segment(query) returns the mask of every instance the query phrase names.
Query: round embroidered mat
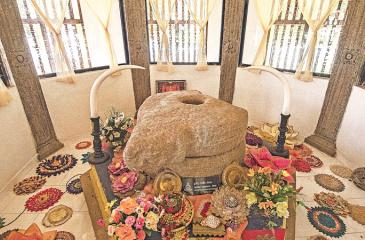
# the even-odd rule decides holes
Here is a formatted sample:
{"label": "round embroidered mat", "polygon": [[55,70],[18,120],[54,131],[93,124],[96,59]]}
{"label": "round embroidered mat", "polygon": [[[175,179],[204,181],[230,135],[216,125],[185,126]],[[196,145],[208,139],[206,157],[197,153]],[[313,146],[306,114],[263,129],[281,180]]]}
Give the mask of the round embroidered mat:
{"label": "round embroidered mat", "polygon": [[59,201],[60,198],[62,197],[63,193],[61,190],[54,188],[49,188],[47,189],[42,191],[31,197],[27,200],[25,204],[25,208],[29,211],[36,212],[44,210],[52,206]]}
{"label": "round embroidered mat", "polygon": [[361,189],[365,191],[365,167],[361,167],[363,168],[358,168],[354,170],[352,175],[351,178],[355,185]]}
{"label": "round embroidered mat", "polygon": [[72,216],[73,212],[74,211],[70,208],[64,205],[59,205],[52,208],[47,212],[42,221],[42,224],[46,227],[53,227],[61,225],[68,221]]}
{"label": "round embroidered mat", "polygon": [[26,178],[14,185],[13,190],[16,195],[24,195],[28,194],[33,193],[38,190],[41,189],[46,182],[46,178],[38,176],[32,176],[27,178]]}
{"label": "round embroidered mat", "polygon": [[317,203],[323,207],[327,207],[331,209],[337,214],[344,217],[347,217],[350,213],[349,203],[339,195],[335,195],[334,193],[329,193],[322,192],[314,194],[314,199]]}
{"label": "round embroidered mat", "polygon": [[75,240],[75,236],[72,233],[64,231],[58,231],[56,236],[55,240]]}
{"label": "round embroidered mat", "polygon": [[311,156],[304,157],[302,158],[306,161],[307,161],[312,168],[319,168],[323,166],[323,162],[317,157],[313,155],[309,155]]}
{"label": "round embroidered mat", "polygon": [[330,168],[331,172],[338,176],[343,178],[350,179],[352,175],[352,173],[353,173],[351,169],[341,165],[330,165]]}
{"label": "round embroidered mat", "polygon": [[317,184],[326,189],[332,191],[336,192],[340,192],[344,191],[345,187],[345,186],[340,180],[335,177],[331,175],[325,174],[318,174],[316,175],[315,176],[315,180]]}
{"label": "round embroidered mat", "polygon": [[342,236],[345,234],[346,230],[346,226],[342,220],[330,209],[325,207],[313,207],[315,208],[310,208],[308,211],[307,216],[312,225],[319,231],[324,234],[328,236],[337,238]]}
{"label": "round embroidered mat", "polygon": [[351,215],[350,215],[353,219],[355,221],[359,223],[360,224],[365,225],[365,208],[364,206],[356,205],[350,205]]}
{"label": "round embroidered mat", "polygon": [[295,168],[297,170],[295,171],[302,172],[309,172],[311,171],[311,167],[310,164],[306,161],[302,159],[296,159],[292,161],[291,166]]}
{"label": "round embroidered mat", "polygon": [[67,155],[60,155],[54,156],[50,159],[46,159],[39,164],[36,171],[38,175],[50,177],[51,176],[55,176],[64,172],[74,167],[77,163],[77,159],[72,156],[74,155],[69,155],[65,154]]}
{"label": "round embroidered mat", "polygon": [[83,191],[81,183],[80,178],[77,178],[73,180],[67,184],[66,189],[68,193],[76,195],[82,193]]}
{"label": "round embroidered mat", "polygon": [[75,145],[75,148],[79,150],[88,148],[93,144],[89,141],[82,141],[78,143]]}

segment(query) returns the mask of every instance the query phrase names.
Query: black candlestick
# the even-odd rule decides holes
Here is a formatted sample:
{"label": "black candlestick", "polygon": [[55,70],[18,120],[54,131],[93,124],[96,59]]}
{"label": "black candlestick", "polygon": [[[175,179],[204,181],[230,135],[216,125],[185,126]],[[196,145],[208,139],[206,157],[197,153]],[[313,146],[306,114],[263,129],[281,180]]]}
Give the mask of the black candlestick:
{"label": "black candlestick", "polygon": [[288,115],[281,114],[281,119],[279,129],[279,135],[277,141],[277,145],[272,147],[270,150],[271,154],[275,156],[281,156],[279,157],[289,158],[289,152],[288,150],[284,148],[286,138],[287,126],[288,120],[290,116],[290,114]]}
{"label": "black candlestick", "polygon": [[91,154],[89,158],[89,163],[94,164],[100,164],[106,162],[110,157],[109,153],[103,151],[102,148],[102,144],[100,136],[101,135],[100,126],[100,117],[94,117],[96,118],[91,118],[91,119],[93,126],[93,131],[91,135],[93,136],[93,143],[94,153]]}

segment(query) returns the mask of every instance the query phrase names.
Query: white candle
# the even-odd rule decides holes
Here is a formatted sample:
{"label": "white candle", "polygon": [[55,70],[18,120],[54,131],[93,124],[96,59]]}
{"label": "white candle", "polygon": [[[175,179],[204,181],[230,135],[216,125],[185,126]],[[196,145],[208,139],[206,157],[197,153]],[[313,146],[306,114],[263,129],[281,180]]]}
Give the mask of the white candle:
{"label": "white candle", "polygon": [[117,72],[128,69],[146,69],[144,68],[139,66],[133,65],[124,65],[120,66],[114,67],[102,73],[94,82],[90,92],[90,114],[91,118],[95,118],[99,116],[98,114],[97,101],[97,94],[103,82],[110,76],[116,73]]}

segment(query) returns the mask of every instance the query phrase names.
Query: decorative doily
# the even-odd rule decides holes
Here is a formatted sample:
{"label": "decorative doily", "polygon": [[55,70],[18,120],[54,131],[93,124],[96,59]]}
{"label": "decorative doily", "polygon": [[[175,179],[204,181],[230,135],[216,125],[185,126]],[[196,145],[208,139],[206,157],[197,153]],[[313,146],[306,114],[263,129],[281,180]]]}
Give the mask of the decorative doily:
{"label": "decorative doily", "polygon": [[332,240],[322,235],[313,235],[315,236],[311,236],[307,239],[310,240]]}
{"label": "decorative doily", "polygon": [[354,221],[358,222],[360,224],[365,225],[365,208],[364,206],[356,205],[350,205],[351,215]]}
{"label": "decorative doily", "polygon": [[0,240],[6,240],[6,239],[10,234],[12,232],[16,232],[20,230],[18,229],[10,229],[12,230],[8,230],[0,234]]}
{"label": "decorative doily", "polygon": [[62,197],[63,193],[61,190],[54,188],[49,188],[47,189],[42,191],[31,197],[26,201],[25,206],[28,211],[36,212],[44,210],[52,206],[59,201],[60,198]]}
{"label": "decorative doily", "polygon": [[309,163],[305,160],[301,159],[296,159],[292,161],[291,166],[295,168],[297,170],[295,171],[302,172],[309,172],[311,171],[311,167]]}
{"label": "decorative doily", "polygon": [[341,216],[346,217],[350,214],[349,203],[339,195],[335,195],[334,193],[329,193],[322,192],[314,194],[314,200],[320,205],[324,207],[327,207],[331,209],[337,214]]}
{"label": "decorative doily", "polygon": [[303,160],[307,161],[309,163],[310,167],[315,168],[319,168],[323,166],[323,162],[317,157],[313,155],[308,156],[304,157],[303,156]]}
{"label": "decorative doily", "polygon": [[295,158],[299,158],[309,156],[312,154],[312,151],[310,147],[304,144],[299,144],[301,145],[296,145],[292,148],[293,149],[289,148],[289,152],[291,156]]}
{"label": "decorative doily", "polygon": [[341,165],[330,165],[330,169],[332,173],[338,176],[343,178],[350,179],[352,175],[353,171],[349,168]]}
{"label": "decorative doily", "polygon": [[336,192],[340,192],[344,191],[345,187],[345,186],[340,180],[335,177],[331,175],[325,174],[318,174],[316,175],[315,176],[315,180],[317,184],[326,189],[332,191]]}
{"label": "decorative doily", "polygon": [[363,168],[358,168],[354,170],[352,175],[351,178],[355,185],[361,189],[365,191],[365,167],[361,167]]}
{"label": "decorative doily", "polygon": [[58,231],[56,236],[55,240],[75,240],[75,236],[72,233],[64,231]]}
{"label": "decorative doily", "polygon": [[319,231],[324,234],[328,236],[337,238],[342,236],[345,234],[346,230],[346,226],[342,220],[330,209],[325,207],[315,207],[309,209],[308,212],[307,216],[312,225]]}
{"label": "decorative doily", "polygon": [[38,190],[42,188],[42,187],[46,182],[46,178],[38,176],[33,176],[26,178],[14,185],[13,190],[16,195],[24,195],[28,194],[33,193]]}
{"label": "decorative doily", "polygon": [[53,227],[61,225],[68,221],[72,216],[73,212],[74,211],[70,208],[64,205],[59,205],[52,208],[47,212],[42,221],[42,224],[46,227]]}
{"label": "decorative doily", "polygon": [[76,195],[82,193],[83,191],[81,183],[80,178],[77,178],[73,180],[67,184],[66,189],[68,193]]}
{"label": "decorative doily", "polygon": [[246,134],[245,141],[246,139],[246,144],[250,146],[252,146],[259,147],[263,145],[263,140],[258,136],[252,133],[248,132]]}
{"label": "decorative doily", "polygon": [[82,154],[82,156],[80,160],[81,160],[82,164],[88,163],[89,161],[90,156],[92,153],[91,152],[87,152],[87,153]]}
{"label": "decorative doily", "polygon": [[56,155],[58,156],[54,156],[50,159],[46,159],[39,164],[36,171],[38,175],[50,177],[51,176],[55,176],[64,172],[74,167],[77,163],[77,159],[72,156],[74,155]]}
{"label": "decorative doily", "polygon": [[89,141],[82,141],[78,143],[75,145],[75,148],[79,150],[88,148],[93,144]]}

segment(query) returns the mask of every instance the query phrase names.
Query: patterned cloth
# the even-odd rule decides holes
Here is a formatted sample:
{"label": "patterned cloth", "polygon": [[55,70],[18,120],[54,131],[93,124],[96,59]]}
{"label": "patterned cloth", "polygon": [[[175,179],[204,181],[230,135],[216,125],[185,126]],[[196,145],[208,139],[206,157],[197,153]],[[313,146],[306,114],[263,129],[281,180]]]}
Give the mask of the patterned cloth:
{"label": "patterned cloth", "polygon": [[46,178],[38,176],[33,176],[26,178],[14,185],[13,190],[16,195],[24,195],[36,192],[37,190],[41,189],[46,182]]}
{"label": "patterned cloth", "polygon": [[55,188],[49,188],[47,189],[42,191],[31,197],[27,200],[25,204],[25,208],[29,211],[34,212],[38,212],[47,209],[55,204],[59,201],[63,194],[64,193],[60,190]]}
{"label": "patterned cloth", "polygon": [[316,175],[315,176],[315,180],[317,184],[326,189],[332,191],[336,192],[340,192],[344,191],[345,187],[345,186],[340,180],[335,177],[331,175],[325,174],[318,174]]}
{"label": "patterned cloth", "polygon": [[72,155],[71,155],[65,154],[67,155],[60,155],[54,156],[50,159],[46,159],[41,162],[38,166],[36,171],[38,175],[50,177],[51,176],[55,176],[64,172],[74,167],[77,163],[77,159]]}
{"label": "patterned cloth", "polygon": [[73,180],[67,184],[66,189],[68,193],[76,195],[82,193],[83,191],[81,183],[80,178],[77,178]]}
{"label": "patterned cloth", "polygon": [[346,226],[342,220],[330,209],[326,207],[313,207],[315,208],[310,208],[308,211],[307,216],[310,222],[317,230],[326,235],[332,237],[336,238],[340,237],[344,235],[346,231]]}

